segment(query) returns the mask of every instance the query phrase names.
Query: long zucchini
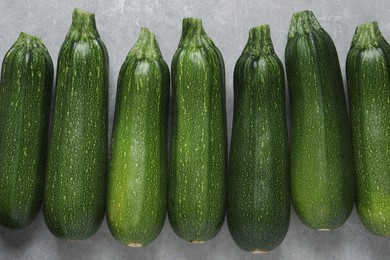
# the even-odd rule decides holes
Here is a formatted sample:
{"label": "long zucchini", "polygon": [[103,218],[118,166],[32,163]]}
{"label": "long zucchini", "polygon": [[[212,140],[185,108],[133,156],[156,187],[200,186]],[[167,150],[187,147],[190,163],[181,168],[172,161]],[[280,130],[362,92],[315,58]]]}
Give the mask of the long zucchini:
{"label": "long zucchini", "polygon": [[153,33],[146,28],[142,28],[139,39],[129,53],[121,69],[118,80],[118,85],[111,151],[110,168],[108,179],[107,202],[107,219],[110,230],[114,237],[123,244],[130,246],[144,246],[150,244],[160,232],[163,226],[166,213],[167,191],[166,180],[167,176],[167,136],[169,85],[169,69],[161,54],[158,43]]}
{"label": "long zucchini", "polygon": [[173,57],[171,71],[172,77],[172,125],[168,211],[169,218],[172,228],[178,236],[187,241],[194,242],[204,242],[214,237],[220,229],[224,220],[225,212],[225,194],[226,186],[225,173],[227,165],[227,146],[225,100],[224,64],[220,52],[205,32],[200,19],[186,17],[183,21],[183,30],[178,49]]}
{"label": "long zucchini", "polygon": [[234,112],[229,164],[227,218],[229,229],[234,241],[244,250],[255,253],[263,253],[274,249],[283,241],[289,226],[290,208],[289,154],[285,104],[285,88],[283,67],[273,48],[269,26],[265,25],[250,29],[248,42],[236,64],[234,72]]}
{"label": "long zucchini", "polygon": [[348,116],[341,72],[336,49],[331,38],[320,25],[311,11],[303,11],[294,14],[292,18],[285,55],[286,55],[286,67],[291,104],[291,182],[292,202],[297,213],[303,223],[314,229],[325,230],[334,229],[342,225],[348,218],[354,205],[355,191],[350,125]]}
{"label": "long zucchini", "polygon": [[44,199],[44,215],[47,226],[55,236],[69,240],[79,240],[89,237],[97,231],[103,219],[105,210],[106,166],[108,135],[108,55],[96,28],[94,14],[75,8],[73,15],[72,24],[60,51],[58,62],[55,99],[49,147]]}
{"label": "long zucchini", "polygon": [[19,229],[27,226],[34,220],[38,213],[42,203],[44,174],[45,170],[47,136],[50,111],[50,101],[53,82],[53,64],[47,49],[37,37],[26,34],[22,32],[17,40],[5,56],[2,67],[0,87],[0,217],[0,225],[9,228]]}
{"label": "long zucchini", "polygon": [[352,134],[357,182],[357,207],[358,213],[365,227],[374,234],[382,236],[390,236],[390,138],[390,51],[390,47],[383,37],[376,22],[371,22],[357,27],[347,59],[346,68],[351,109]]}

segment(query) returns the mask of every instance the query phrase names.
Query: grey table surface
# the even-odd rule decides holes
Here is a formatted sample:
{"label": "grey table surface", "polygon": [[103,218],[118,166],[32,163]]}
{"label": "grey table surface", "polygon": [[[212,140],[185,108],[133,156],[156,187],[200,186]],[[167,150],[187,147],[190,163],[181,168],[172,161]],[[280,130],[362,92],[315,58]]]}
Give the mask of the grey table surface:
{"label": "grey table surface", "polygon": [[[228,1],[200,0],[196,1],[184,0],[99,0],[89,1],[75,0],[71,1],[59,0],[0,0],[0,61],[17,38],[20,31],[36,35],[42,39],[49,50],[55,64],[59,50],[69,27],[73,8],[78,7],[95,13],[99,32],[108,49],[110,60],[110,84],[109,88],[110,116],[110,133],[112,125],[118,72],[125,57],[137,38],[141,26],[149,27],[156,35],[166,61],[169,65],[181,35],[181,20],[185,17],[199,17],[203,19],[205,29],[223,54],[226,66],[226,85],[228,125],[229,140],[231,130],[233,99],[233,68],[246,42],[249,28],[266,23],[271,26],[272,37],[276,52],[283,62],[288,30],[291,16],[294,12],[306,9],[313,10],[319,21],[333,39],[337,48],[343,73],[345,80],[345,60],[356,25],[376,20],[386,38],[390,39],[390,1],[334,0],[329,1],[247,0]],[[105,221],[97,233],[90,238],[80,242],[69,242],[57,239],[50,233],[45,225],[42,212],[32,224],[22,231],[12,231],[0,228],[0,259],[390,259],[390,240],[369,234],[362,226],[355,209],[345,224],[337,230],[326,232],[320,232],[309,229],[302,224],[292,208],[290,228],[284,241],[276,250],[264,255],[252,255],[241,250],[236,246],[229,233],[226,222],[221,231],[215,238],[204,244],[189,244],[176,237],[167,220],[159,237],[147,248],[128,248],[118,243],[111,235]]]}

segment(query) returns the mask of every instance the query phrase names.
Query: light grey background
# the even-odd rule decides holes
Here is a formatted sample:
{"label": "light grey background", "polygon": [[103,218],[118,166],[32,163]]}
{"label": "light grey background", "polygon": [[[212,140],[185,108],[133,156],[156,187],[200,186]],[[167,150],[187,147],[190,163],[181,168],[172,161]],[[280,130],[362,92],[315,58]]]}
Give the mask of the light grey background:
{"label": "light grey background", "polygon": [[[117,76],[121,65],[137,37],[141,26],[149,27],[156,34],[165,60],[170,64],[181,34],[181,19],[190,16],[202,18],[206,31],[221,51],[225,60],[226,67],[228,131],[230,138],[233,101],[233,68],[247,40],[248,30],[252,27],[266,23],[270,24],[276,52],[283,62],[288,29],[292,13],[305,9],[313,10],[319,21],[333,39],[338,50],[342,70],[345,77],[345,60],[356,25],[377,19],[385,37],[390,39],[390,1],[334,0],[330,1],[248,0],[233,1],[193,0],[105,0],[78,1],[42,0],[0,0],[0,61],[18,36],[20,31],[35,35],[41,38],[49,50],[56,65],[59,49],[70,25],[73,7],[78,7],[95,13],[99,32],[108,49],[110,60],[110,130],[112,125]],[[361,224],[355,210],[344,226],[334,231],[326,232],[313,231],[303,225],[292,210],[290,229],[284,241],[279,248],[263,256],[253,255],[240,250],[234,243],[228,231],[226,222],[217,237],[204,244],[189,244],[176,237],[167,221],[159,237],[149,247],[136,249],[123,246],[112,238],[105,221],[97,233],[89,239],[77,242],[68,242],[57,239],[47,230],[41,213],[31,226],[21,231],[0,230],[0,259],[163,259],[390,259],[390,238],[377,237],[368,233]]]}

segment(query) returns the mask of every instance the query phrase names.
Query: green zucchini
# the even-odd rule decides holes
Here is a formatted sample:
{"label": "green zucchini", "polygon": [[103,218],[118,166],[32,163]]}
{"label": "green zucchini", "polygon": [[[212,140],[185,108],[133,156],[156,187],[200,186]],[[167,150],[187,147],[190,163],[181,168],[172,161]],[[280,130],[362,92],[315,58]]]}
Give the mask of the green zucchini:
{"label": "green zucchini", "polygon": [[265,25],[250,29],[248,42],[236,64],[234,72],[234,112],[229,164],[227,218],[229,230],[234,240],[241,249],[255,253],[261,253],[273,250],[283,241],[289,227],[290,209],[289,151],[285,106],[285,88],[283,67],[273,48],[269,26]]}
{"label": "green zucchini", "polygon": [[109,228],[114,237],[123,244],[130,246],[144,246],[150,244],[159,234],[163,226],[166,214],[167,194],[166,180],[167,176],[167,134],[169,91],[170,78],[169,69],[161,54],[158,43],[153,33],[143,27],[138,40],[127,56],[119,74],[111,150],[110,169],[108,178],[107,199],[107,219]]}
{"label": "green zucchini", "polygon": [[390,71],[390,46],[383,37],[376,22],[371,22],[357,27],[347,58],[346,68],[351,110],[352,136],[357,182],[357,211],[365,227],[374,234],[382,236],[390,236],[390,154],[389,150],[390,146]]}
{"label": "green zucchini", "polygon": [[76,8],[73,13],[72,24],[60,51],[58,63],[55,99],[48,155],[48,159],[44,195],[44,215],[46,223],[49,229],[55,236],[69,240],[78,240],[87,238],[96,232],[103,219],[105,210],[106,166],[108,135],[108,56],[104,45],[100,39],[96,26],[94,15]]}
{"label": "green zucchini", "polygon": [[291,121],[291,194],[294,207],[300,219],[309,227],[313,229],[324,230],[334,229],[342,225],[348,218],[353,208],[355,195],[355,187],[350,126],[347,110],[342,77],[336,49],[332,40],[319,23],[311,11],[302,11],[293,15],[288,36],[288,41],[285,54],[287,75],[291,105],[290,111]]}
{"label": "green zucchini", "polygon": [[7,228],[20,229],[25,227],[31,223],[37,215],[41,206],[43,193],[43,183],[45,167],[47,135],[50,112],[50,100],[53,81],[53,64],[48,51],[40,39],[22,32],[17,40],[5,56],[2,66],[0,88],[0,205],[0,225]]}
{"label": "green zucchini", "polygon": [[184,240],[192,242],[204,242],[214,237],[219,231],[224,220],[225,211],[227,152],[226,116],[225,107],[225,90],[224,67],[222,55],[204,30],[200,19],[194,18],[184,18],[183,23],[183,30],[178,49],[173,57],[171,70],[172,86],[172,125],[170,167],[168,197],[168,214],[171,225],[175,233]]}

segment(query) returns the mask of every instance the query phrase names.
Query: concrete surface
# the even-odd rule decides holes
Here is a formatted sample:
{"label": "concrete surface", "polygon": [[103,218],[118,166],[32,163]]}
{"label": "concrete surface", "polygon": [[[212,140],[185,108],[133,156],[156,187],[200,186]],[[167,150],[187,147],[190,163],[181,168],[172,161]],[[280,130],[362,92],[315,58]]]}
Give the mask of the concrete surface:
{"label": "concrete surface", "polygon": [[[57,0],[46,1],[38,0],[0,0],[0,61],[18,36],[20,31],[36,35],[44,41],[56,64],[59,49],[69,27],[73,8],[78,7],[96,13],[97,25],[102,39],[107,46],[110,58],[110,130],[112,124],[117,76],[121,65],[137,37],[141,26],[149,27],[156,34],[165,59],[169,65],[181,35],[181,18],[191,16],[203,18],[205,29],[222,52],[226,66],[228,131],[230,138],[233,101],[232,88],[233,67],[247,40],[248,30],[252,27],[266,23],[270,24],[276,52],[283,61],[288,29],[292,13],[305,9],[312,9],[322,25],[332,37],[338,50],[341,65],[344,76],[345,59],[356,25],[376,19],[385,37],[390,40],[389,1],[336,0],[328,1],[293,1],[273,0],[267,1],[251,0],[225,1],[201,0],[197,1],[183,0],[146,0],[142,1],[130,0],[61,1]],[[41,212],[33,224],[24,230],[16,231],[0,229],[0,259],[390,259],[390,240],[369,234],[363,227],[354,209],[351,216],[344,226],[335,231],[325,232],[312,231],[304,226],[292,210],[290,229],[282,245],[271,253],[262,256],[252,255],[240,250],[234,243],[228,231],[226,222],[217,237],[205,244],[189,244],[176,237],[167,221],[159,237],[147,248],[128,248],[119,244],[110,234],[105,221],[98,232],[92,238],[78,242],[68,242],[56,239],[47,229]]]}

